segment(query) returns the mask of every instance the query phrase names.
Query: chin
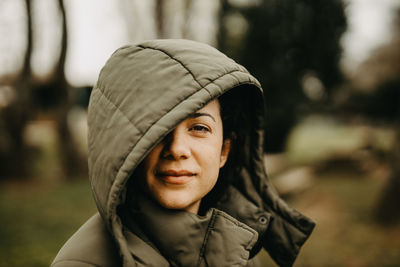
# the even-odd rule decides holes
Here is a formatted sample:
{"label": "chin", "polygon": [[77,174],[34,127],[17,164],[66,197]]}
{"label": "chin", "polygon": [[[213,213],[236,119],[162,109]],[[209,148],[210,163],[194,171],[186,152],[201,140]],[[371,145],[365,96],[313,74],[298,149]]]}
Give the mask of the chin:
{"label": "chin", "polygon": [[164,207],[168,209],[183,210],[187,208],[187,207],[191,205],[187,202],[180,200],[167,200],[169,201],[163,200],[158,200],[159,204]]}
{"label": "chin", "polygon": [[183,204],[169,203],[160,203],[160,205],[167,209],[176,210],[185,210],[187,207],[188,206]]}
{"label": "chin", "polygon": [[186,210],[193,205],[195,201],[194,201],[191,199],[186,199],[182,197],[177,196],[175,192],[175,194],[173,197],[163,196],[165,197],[160,197],[156,199],[159,204],[165,208],[169,209],[178,210]]}

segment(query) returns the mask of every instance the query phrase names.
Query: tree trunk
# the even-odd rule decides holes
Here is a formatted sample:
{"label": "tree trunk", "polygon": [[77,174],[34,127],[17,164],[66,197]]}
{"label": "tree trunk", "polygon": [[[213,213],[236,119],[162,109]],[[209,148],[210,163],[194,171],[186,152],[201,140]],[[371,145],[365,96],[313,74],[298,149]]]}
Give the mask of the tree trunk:
{"label": "tree trunk", "polygon": [[27,40],[26,51],[24,57],[23,65],[20,73],[12,85],[15,90],[15,100],[2,110],[0,121],[1,119],[3,123],[2,130],[3,145],[0,154],[0,176],[5,177],[19,177],[27,175],[29,173],[28,168],[29,157],[28,148],[24,140],[24,129],[30,117],[31,101],[31,88],[33,84],[32,76],[30,66],[32,50],[32,23],[31,0],[25,0],[26,14],[27,20],[26,31]]}
{"label": "tree trunk", "polygon": [[400,220],[400,211],[399,207],[400,199],[400,139],[400,123],[398,123],[396,129],[396,142],[390,163],[391,167],[391,173],[387,182],[387,183],[382,191],[375,210],[375,216],[378,221],[383,224],[390,224]]}
{"label": "tree trunk", "polygon": [[86,161],[77,148],[77,145],[70,130],[68,123],[68,114],[72,106],[70,94],[69,86],[65,78],[64,68],[65,64],[67,49],[67,22],[63,0],[58,1],[61,13],[62,25],[62,33],[60,57],[55,69],[53,84],[54,90],[58,90],[58,104],[56,108],[56,120],[58,136],[59,140],[58,141],[62,166],[68,179],[73,179],[78,177],[78,176],[87,172],[87,166]]}
{"label": "tree trunk", "polygon": [[156,26],[157,30],[157,34],[158,38],[165,38],[164,27],[164,0],[156,0],[155,14]]}

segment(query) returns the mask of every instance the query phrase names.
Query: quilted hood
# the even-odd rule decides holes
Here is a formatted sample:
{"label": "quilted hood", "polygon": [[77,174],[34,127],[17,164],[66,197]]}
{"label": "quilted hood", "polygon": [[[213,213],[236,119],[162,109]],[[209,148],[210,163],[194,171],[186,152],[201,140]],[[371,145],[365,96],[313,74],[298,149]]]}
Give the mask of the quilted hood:
{"label": "quilted hood", "polygon": [[125,46],[114,52],[101,71],[97,82],[92,91],[88,112],[89,175],[94,196],[99,212],[118,244],[122,255],[129,253],[125,245],[121,221],[117,213],[117,207],[125,201],[126,183],[135,169],[148,152],[184,119],[211,101],[234,87],[253,97],[251,102],[255,117],[251,119],[252,127],[248,134],[249,144],[243,156],[248,169],[243,172],[241,185],[239,191],[257,206],[271,213],[274,218],[265,237],[264,246],[275,260],[282,265],[293,262],[301,246],[311,232],[314,225],[310,220],[290,208],[280,199],[271,185],[264,169],[263,158],[263,142],[264,130],[262,125],[264,113],[263,101],[261,85],[245,68],[210,46],[192,41],[184,40],[151,40],[139,44]]}

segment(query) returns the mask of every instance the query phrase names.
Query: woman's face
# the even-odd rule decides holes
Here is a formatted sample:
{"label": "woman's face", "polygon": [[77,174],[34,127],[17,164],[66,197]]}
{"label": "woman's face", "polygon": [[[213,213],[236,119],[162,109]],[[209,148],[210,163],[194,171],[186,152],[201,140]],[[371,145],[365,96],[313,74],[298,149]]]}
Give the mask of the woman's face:
{"label": "woman's face", "polygon": [[214,186],[217,181],[220,168],[223,167],[227,160],[230,148],[230,139],[223,141],[223,127],[220,112],[220,108],[218,100],[214,100],[192,115],[181,123],[162,141],[154,148],[144,160],[142,165],[144,169],[146,186],[148,191],[157,202],[165,208],[185,210],[194,213],[198,213],[201,200]]}

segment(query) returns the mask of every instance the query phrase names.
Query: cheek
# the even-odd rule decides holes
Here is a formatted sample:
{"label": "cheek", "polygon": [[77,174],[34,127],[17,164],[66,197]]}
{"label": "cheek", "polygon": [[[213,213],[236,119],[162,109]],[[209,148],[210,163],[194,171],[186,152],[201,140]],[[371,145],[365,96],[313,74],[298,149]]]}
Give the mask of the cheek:
{"label": "cheek", "polygon": [[159,156],[162,150],[162,146],[158,145],[149,153],[143,161],[143,175],[142,179],[144,179],[144,182],[148,184],[152,182],[151,181],[154,177],[155,170],[159,160]]}
{"label": "cheek", "polygon": [[208,146],[204,146],[202,147],[204,151],[200,154],[202,155],[200,161],[201,167],[203,171],[207,174],[209,180],[217,180],[219,173],[220,167],[221,153],[221,149],[219,149],[221,144],[217,143],[216,144]]}
{"label": "cheek", "polygon": [[152,169],[157,165],[159,158],[160,154],[162,150],[163,149],[161,145],[159,144],[147,155],[143,161],[144,165],[146,170]]}

